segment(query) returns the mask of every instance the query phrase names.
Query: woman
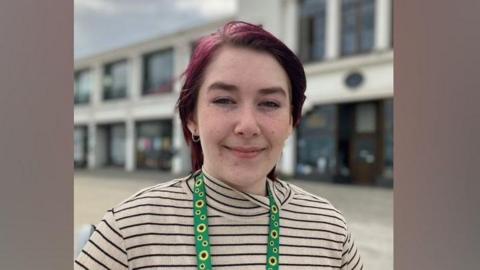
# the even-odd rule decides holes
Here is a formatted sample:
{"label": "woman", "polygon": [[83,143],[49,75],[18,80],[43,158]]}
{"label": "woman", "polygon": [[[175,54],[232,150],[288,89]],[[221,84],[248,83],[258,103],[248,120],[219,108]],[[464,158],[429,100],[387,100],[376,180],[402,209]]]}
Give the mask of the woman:
{"label": "woman", "polygon": [[363,269],[362,264],[343,217],[328,201],[276,178],[275,165],[280,157],[284,143],[300,120],[306,85],[304,70],[299,60],[282,42],[260,27],[242,22],[229,22],[218,32],[200,40],[185,73],[185,81],[177,104],[186,141],[191,146],[192,175],[145,189],[108,212],[74,263],[78,269],[280,269]]}

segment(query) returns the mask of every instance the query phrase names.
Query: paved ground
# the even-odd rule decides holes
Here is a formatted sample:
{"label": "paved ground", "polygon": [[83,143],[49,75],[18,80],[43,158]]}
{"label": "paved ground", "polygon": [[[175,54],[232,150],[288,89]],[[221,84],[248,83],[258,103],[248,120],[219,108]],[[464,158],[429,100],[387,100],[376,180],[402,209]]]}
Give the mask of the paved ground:
{"label": "paved ground", "polygon": [[[364,261],[365,269],[372,270],[384,270],[393,269],[393,190],[389,188],[369,187],[363,187],[323,183],[295,179],[289,181],[307,190],[330,200],[339,210],[343,212]],[[172,175],[155,172],[145,172],[127,173],[116,170],[99,170],[95,171],[76,171],[74,177],[74,223],[76,232],[86,224],[97,224],[107,209],[112,207],[142,188],[171,179]]]}

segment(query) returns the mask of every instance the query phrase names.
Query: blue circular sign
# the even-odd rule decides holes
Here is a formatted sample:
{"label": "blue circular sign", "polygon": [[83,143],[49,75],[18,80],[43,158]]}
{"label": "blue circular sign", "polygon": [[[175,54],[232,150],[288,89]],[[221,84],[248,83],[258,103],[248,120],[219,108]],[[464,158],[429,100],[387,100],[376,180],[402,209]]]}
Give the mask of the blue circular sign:
{"label": "blue circular sign", "polygon": [[364,79],[363,75],[361,73],[357,72],[352,72],[346,76],[345,83],[346,84],[348,88],[354,89],[357,88],[363,83]]}

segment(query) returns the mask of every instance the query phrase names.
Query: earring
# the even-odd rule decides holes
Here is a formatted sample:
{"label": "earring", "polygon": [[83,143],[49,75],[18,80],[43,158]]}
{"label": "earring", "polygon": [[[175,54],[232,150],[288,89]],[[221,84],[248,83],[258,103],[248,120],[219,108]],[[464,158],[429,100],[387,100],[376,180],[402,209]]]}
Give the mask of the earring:
{"label": "earring", "polygon": [[192,141],[195,142],[199,142],[200,140],[200,136],[196,135],[195,136],[192,132],[192,136],[190,137],[192,137]]}

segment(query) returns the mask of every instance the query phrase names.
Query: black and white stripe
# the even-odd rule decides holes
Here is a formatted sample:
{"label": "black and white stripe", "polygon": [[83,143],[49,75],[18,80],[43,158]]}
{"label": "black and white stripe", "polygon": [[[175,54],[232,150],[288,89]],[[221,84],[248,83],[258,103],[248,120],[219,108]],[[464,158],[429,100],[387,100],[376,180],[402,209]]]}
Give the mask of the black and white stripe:
{"label": "black and white stripe", "polygon": [[[176,180],[145,189],[137,193],[106,213],[75,262],[75,269],[196,269],[196,260],[193,224],[192,195],[193,181],[191,177]],[[279,180],[268,182],[279,204],[281,216],[280,264],[282,269],[363,269],[359,253],[346,226],[343,216],[327,200],[309,193],[295,186]],[[219,180],[208,176],[206,183],[212,260],[214,269],[265,269],[268,226],[268,198],[256,195],[239,192]]]}

